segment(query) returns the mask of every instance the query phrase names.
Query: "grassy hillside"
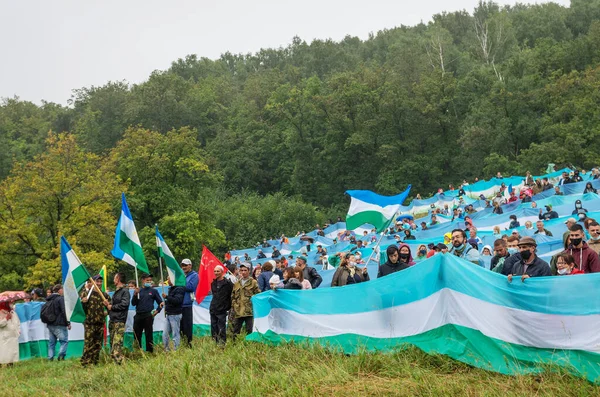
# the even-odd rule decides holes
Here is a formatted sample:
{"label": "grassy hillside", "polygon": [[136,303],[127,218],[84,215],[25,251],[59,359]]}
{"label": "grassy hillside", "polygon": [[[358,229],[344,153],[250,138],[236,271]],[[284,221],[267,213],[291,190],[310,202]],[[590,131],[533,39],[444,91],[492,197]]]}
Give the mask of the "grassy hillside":
{"label": "grassy hillside", "polygon": [[429,356],[413,348],[389,354],[367,353],[351,356],[329,352],[319,347],[285,346],[274,347],[242,341],[230,343],[224,348],[217,347],[209,338],[197,339],[193,350],[185,349],[169,354],[157,353],[143,357],[139,352],[122,366],[114,366],[104,354],[100,366],[93,368],[81,368],[77,360],[50,363],[41,359],[18,363],[13,367],[0,369],[1,396],[98,396],[205,395],[209,396],[314,395],[381,395],[482,396],[543,395],[577,396],[600,395],[600,388],[564,373],[546,373],[541,375],[513,377],[479,370],[442,356]]}

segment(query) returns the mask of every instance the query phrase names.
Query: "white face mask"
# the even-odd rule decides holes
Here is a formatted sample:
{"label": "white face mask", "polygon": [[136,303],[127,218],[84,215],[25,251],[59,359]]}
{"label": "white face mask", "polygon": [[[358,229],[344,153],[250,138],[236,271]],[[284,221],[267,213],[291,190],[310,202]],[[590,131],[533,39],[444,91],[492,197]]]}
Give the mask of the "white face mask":
{"label": "white face mask", "polygon": [[559,275],[564,275],[569,273],[569,269],[567,268],[562,268],[564,269],[558,269],[557,272]]}

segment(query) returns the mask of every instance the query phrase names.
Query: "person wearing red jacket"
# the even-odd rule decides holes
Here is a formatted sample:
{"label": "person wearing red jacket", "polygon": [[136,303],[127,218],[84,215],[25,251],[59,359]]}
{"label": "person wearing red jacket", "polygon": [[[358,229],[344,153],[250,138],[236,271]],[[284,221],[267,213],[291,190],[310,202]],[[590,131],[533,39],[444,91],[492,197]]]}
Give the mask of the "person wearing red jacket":
{"label": "person wearing red jacket", "polygon": [[563,253],[558,255],[557,260],[557,275],[560,276],[567,275],[584,274],[584,272],[577,268],[575,262],[574,257],[569,254]]}
{"label": "person wearing red jacket", "polygon": [[583,241],[584,234],[583,227],[579,224],[575,224],[570,229],[570,234],[569,234],[571,243],[567,249],[563,252],[573,256],[577,269],[586,273],[591,273],[600,272],[600,259],[598,254]]}

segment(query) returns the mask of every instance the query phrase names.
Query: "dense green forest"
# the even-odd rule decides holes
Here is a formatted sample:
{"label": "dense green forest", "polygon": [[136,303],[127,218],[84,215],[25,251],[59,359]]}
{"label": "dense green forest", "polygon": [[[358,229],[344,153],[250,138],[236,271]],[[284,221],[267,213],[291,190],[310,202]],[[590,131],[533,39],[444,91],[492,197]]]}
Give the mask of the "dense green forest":
{"label": "dense green forest", "polygon": [[397,193],[411,183],[414,191],[426,197],[442,185],[502,173],[542,172],[550,162],[587,168],[600,163],[600,0],[572,0],[569,9],[553,3],[501,7],[493,2],[481,2],[475,10],[436,14],[428,24],[382,30],[364,40],[349,36],[338,42],[317,39],[309,44],[296,36],[286,48],[264,49],[254,54],[224,54],[216,61],[192,55],[175,61],[167,71],[154,71],[146,82],[136,85],[120,82],[74,90],[68,106],[45,102],[41,106],[14,98],[3,99],[0,108],[0,290],[51,283],[60,279],[59,236],[65,234],[92,271],[107,263],[111,270],[120,267],[109,254],[120,206],[120,191],[126,191],[148,259],[154,257],[153,227],[156,222],[176,255],[198,260],[202,243],[221,255],[226,250],[255,244],[259,239],[313,228],[315,224],[345,213],[348,201],[343,192],[348,189],[370,189],[383,194]]}

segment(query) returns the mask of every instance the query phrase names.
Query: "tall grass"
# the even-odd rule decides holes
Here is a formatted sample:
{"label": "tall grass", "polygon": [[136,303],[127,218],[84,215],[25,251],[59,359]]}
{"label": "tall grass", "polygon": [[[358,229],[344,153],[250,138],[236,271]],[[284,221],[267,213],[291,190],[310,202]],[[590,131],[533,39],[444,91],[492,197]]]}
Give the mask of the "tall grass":
{"label": "tall grass", "polygon": [[82,368],[75,359],[58,362],[37,359],[18,363],[12,367],[0,369],[0,396],[197,396],[248,396],[311,395],[359,396],[374,395],[437,396],[493,396],[542,395],[579,396],[600,395],[600,387],[562,372],[550,372],[534,376],[506,376],[474,368],[441,355],[428,355],[413,347],[387,354],[364,352],[350,357],[315,345],[293,345],[271,346],[238,340],[221,348],[208,338],[194,339],[194,347],[167,354],[162,352],[159,345],[153,355],[133,353],[122,367],[113,364],[106,353],[102,352],[101,363],[96,367]]}

